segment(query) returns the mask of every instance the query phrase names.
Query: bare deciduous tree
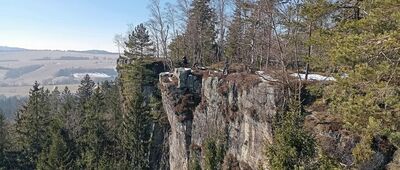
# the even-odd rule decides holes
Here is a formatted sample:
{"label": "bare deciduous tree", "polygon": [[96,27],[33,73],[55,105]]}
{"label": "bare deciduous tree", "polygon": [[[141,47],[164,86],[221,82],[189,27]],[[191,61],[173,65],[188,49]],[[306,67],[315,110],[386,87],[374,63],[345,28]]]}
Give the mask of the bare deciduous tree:
{"label": "bare deciduous tree", "polygon": [[149,7],[151,12],[151,17],[149,23],[150,27],[155,35],[157,40],[156,40],[158,48],[158,54],[162,53],[163,57],[169,58],[168,57],[168,53],[167,49],[168,45],[168,36],[169,26],[168,26],[164,15],[163,14],[160,3],[160,0],[151,0],[151,3]]}

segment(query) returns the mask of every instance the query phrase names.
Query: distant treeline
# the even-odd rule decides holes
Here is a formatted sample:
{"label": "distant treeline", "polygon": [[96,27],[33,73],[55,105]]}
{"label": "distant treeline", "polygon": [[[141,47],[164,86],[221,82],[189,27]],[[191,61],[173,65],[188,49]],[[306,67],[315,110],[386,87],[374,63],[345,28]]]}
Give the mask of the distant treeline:
{"label": "distant treeline", "polygon": [[62,56],[59,58],[55,58],[45,57],[37,59],[33,59],[38,61],[49,60],[90,60],[90,57],[85,57],[69,56]]}
{"label": "distant treeline", "polygon": [[92,69],[78,68],[68,68],[66,69],[62,69],[57,72],[55,76],[57,77],[64,76],[70,76],[75,73],[103,73],[108,75],[112,77],[116,77],[117,73],[115,69],[107,68]]}
{"label": "distant treeline", "polygon": [[32,72],[42,67],[44,65],[28,65],[30,66],[26,66],[10,69],[5,75],[5,79],[12,78],[12,79],[21,77],[22,76],[25,74]]}

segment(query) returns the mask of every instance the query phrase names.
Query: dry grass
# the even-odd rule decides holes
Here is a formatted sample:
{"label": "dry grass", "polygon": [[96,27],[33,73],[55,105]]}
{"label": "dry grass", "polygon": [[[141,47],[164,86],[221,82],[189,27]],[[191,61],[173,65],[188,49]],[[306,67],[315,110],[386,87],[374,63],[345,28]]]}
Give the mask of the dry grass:
{"label": "dry grass", "polygon": [[184,94],[180,97],[179,98],[174,108],[175,108],[175,112],[178,116],[179,121],[183,122],[184,121],[193,119],[193,112],[196,107],[200,102],[201,98],[195,94],[189,93],[191,92],[186,91],[185,94]]}
{"label": "dry grass", "polygon": [[[232,63],[229,65],[228,72],[231,73],[235,73],[244,72],[248,71],[247,66],[243,64],[237,63]],[[210,71],[211,70],[219,70],[217,71],[223,70],[225,66],[224,62],[221,62],[214,64],[208,67]]]}
{"label": "dry grass", "polygon": [[239,90],[244,91],[254,87],[260,83],[261,83],[261,81],[258,75],[242,72],[240,73],[236,73],[230,74],[223,78],[222,77],[222,82],[220,86],[219,87],[218,92],[225,95],[228,93],[230,87],[231,88],[237,88],[237,90]]}
{"label": "dry grass", "polygon": [[316,112],[306,117],[304,125],[305,129],[311,132],[315,130],[316,127],[317,129],[318,127],[319,131],[330,132],[339,131],[343,129],[342,126],[343,124],[341,120],[335,115],[324,113]]}
{"label": "dry grass", "polygon": [[238,160],[231,154],[229,154],[225,156],[222,167],[223,170],[240,170],[240,166]]}

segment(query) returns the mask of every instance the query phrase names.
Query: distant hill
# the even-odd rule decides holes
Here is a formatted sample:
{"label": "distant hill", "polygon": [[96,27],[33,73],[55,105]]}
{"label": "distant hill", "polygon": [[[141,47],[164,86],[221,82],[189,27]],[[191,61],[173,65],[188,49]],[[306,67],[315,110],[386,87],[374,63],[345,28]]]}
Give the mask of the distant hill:
{"label": "distant hill", "polygon": [[[62,51],[60,50],[40,50],[28,49],[16,47],[0,46],[0,52],[11,52],[28,51]],[[83,51],[75,50],[67,50],[67,52],[83,53],[90,54],[117,54],[115,53],[103,50],[99,50],[93,49],[95,50],[81,50]]]}
{"label": "distant hill", "polygon": [[21,51],[28,51],[28,49],[21,48],[15,47],[0,46],[0,52],[6,52]]}
{"label": "distant hill", "polygon": [[76,52],[80,53],[95,54],[117,54],[115,53],[110,52],[103,50],[88,50],[82,51],[72,50],[68,50],[68,52]]}

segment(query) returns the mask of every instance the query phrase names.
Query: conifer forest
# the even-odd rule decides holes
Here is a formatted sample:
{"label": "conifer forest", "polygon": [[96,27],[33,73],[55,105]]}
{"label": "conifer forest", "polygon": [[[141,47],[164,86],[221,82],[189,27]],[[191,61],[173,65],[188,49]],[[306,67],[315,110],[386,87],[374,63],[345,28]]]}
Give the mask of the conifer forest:
{"label": "conifer forest", "polygon": [[111,81],[95,81],[88,75],[83,77],[77,90],[71,90],[67,87],[44,88],[41,82],[33,82],[27,98],[10,119],[0,113],[0,170],[17,169],[37,169],[41,170],[68,169],[131,169],[135,170],[166,169],[245,170],[250,169],[295,170],[334,169],[400,169],[400,0],[176,0],[166,3],[161,0],[149,0],[147,22],[131,26],[126,34],[116,34],[113,40],[120,53],[116,62],[117,77]]}

